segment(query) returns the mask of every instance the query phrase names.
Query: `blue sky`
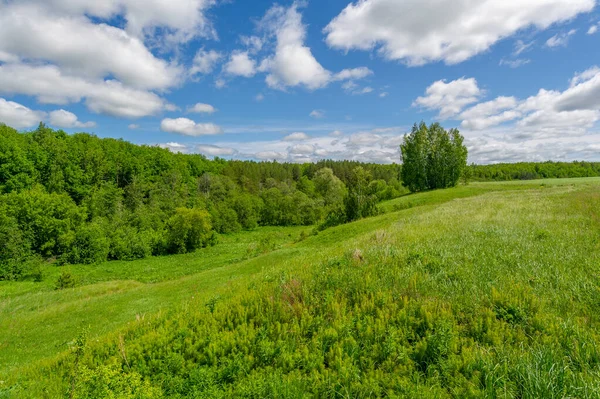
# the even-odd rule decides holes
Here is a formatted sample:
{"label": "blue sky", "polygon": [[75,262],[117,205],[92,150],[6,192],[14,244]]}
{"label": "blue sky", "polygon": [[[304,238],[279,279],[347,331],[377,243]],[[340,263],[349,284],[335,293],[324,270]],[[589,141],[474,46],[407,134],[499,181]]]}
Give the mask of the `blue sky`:
{"label": "blue sky", "polygon": [[420,0],[330,0],[326,1],[156,0],[140,6],[136,0],[0,0],[0,122],[26,131],[41,121],[68,132],[87,131],[102,137],[121,138],[139,144],[161,145],[172,150],[230,158],[308,162],[323,158],[346,159],[386,163],[399,161],[398,144],[415,121],[440,122],[447,127],[458,127],[465,136],[473,163],[556,160],[600,160],[600,50],[600,13],[595,0]]}

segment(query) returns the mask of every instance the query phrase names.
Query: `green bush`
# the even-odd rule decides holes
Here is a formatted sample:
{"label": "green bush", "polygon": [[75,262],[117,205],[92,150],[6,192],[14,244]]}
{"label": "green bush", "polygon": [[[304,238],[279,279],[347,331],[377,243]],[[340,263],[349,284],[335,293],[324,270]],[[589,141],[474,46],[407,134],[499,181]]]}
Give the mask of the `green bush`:
{"label": "green bush", "polygon": [[91,264],[103,262],[107,260],[110,249],[110,242],[104,229],[99,223],[90,223],[82,226],[75,234],[73,240],[68,243],[64,243],[70,248],[65,252],[61,258],[61,263],[82,264]]}
{"label": "green bush", "polygon": [[59,276],[55,285],[55,289],[57,290],[61,290],[69,288],[74,288],[76,284],[75,280],[71,273],[67,272],[68,271],[63,271]]}

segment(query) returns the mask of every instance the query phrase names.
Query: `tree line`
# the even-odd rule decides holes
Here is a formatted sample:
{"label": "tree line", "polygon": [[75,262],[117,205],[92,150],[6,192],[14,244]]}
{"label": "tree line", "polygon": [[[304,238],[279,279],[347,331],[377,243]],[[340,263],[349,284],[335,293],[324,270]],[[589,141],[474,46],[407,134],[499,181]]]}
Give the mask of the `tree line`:
{"label": "tree line", "polygon": [[175,153],[155,146],[137,146],[122,140],[106,139],[83,133],[71,135],[51,129],[42,124],[34,131],[22,133],[0,124],[0,244],[0,279],[19,279],[35,270],[42,260],[54,259],[58,263],[93,263],[109,260],[133,260],[149,256],[190,252],[216,243],[219,235],[266,226],[316,225],[320,229],[378,214],[378,201],[393,199],[409,191],[414,192],[455,186],[461,180],[508,180],[559,177],[600,176],[600,163],[583,162],[563,163],[551,162],[467,166],[467,152],[463,138],[456,129],[446,130],[440,125],[422,123],[414,126],[400,147],[402,164],[386,165],[327,160],[303,165],[287,163],[208,159],[201,155]]}
{"label": "tree line", "polygon": [[133,260],[149,256],[189,252],[215,243],[218,235],[267,226],[316,225],[323,228],[375,214],[377,202],[394,198],[406,192],[400,182],[400,165],[361,164],[349,161],[328,161],[304,165],[270,162],[210,160],[201,155],[177,154],[155,146],[138,146],[121,140],[103,139],[84,133],[69,135],[41,124],[35,131],[20,133],[6,126],[0,126],[0,243],[0,279],[16,279],[28,274],[43,260],[54,259],[59,263],[93,263],[109,260]]}

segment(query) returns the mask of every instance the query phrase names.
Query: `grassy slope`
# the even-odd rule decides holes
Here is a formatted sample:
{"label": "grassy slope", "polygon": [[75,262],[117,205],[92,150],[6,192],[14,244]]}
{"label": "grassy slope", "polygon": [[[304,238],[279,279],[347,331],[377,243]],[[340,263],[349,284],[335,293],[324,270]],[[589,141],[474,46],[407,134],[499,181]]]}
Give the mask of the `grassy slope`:
{"label": "grassy slope", "polygon": [[597,204],[600,179],[575,179],[511,183],[480,183],[448,190],[411,195],[391,201],[382,207],[388,211],[403,210],[328,230],[306,240],[253,259],[242,261],[250,241],[260,237],[261,232],[235,237],[213,249],[215,258],[202,251],[182,257],[158,258],[132,263],[73,267],[74,274],[88,284],[73,290],[59,292],[49,291],[49,285],[28,283],[9,283],[1,285],[0,323],[1,365],[4,371],[51,355],[65,348],[81,326],[89,325],[95,337],[116,329],[133,320],[139,315],[165,309],[182,302],[204,303],[207,299],[219,294],[227,296],[260,280],[271,280],[285,270],[305,276],[325,259],[339,256],[359,247],[366,258],[394,264],[404,261],[399,277],[405,283],[416,284],[421,295],[439,299],[458,307],[468,308],[490,296],[491,289],[509,292],[524,286],[541,300],[546,311],[561,318],[590,318],[599,310],[598,289],[598,212],[590,203]]}

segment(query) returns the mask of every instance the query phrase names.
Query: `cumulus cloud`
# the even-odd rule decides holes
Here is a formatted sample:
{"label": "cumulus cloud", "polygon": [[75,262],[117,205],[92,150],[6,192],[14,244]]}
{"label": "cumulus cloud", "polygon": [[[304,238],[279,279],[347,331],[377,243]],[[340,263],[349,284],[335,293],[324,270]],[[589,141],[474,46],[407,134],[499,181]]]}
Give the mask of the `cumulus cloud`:
{"label": "cumulus cloud", "polygon": [[113,116],[134,118],[156,114],[165,108],[165,101],[152,92],[128,87],[115,80],[99,81],[90,81],[80,77],[64,74],[58,67],[51,65],[36,66],[24,64],[5,64],[0,66],[0,93],[15,94],[23,94],[33,96],[41,103],[64,105],[70,103],[76,103],[84,100],[88,108],[94,112]]}
{"label": "cumulus cloud", "polygon": [[0,98],[0,122],[16,129],[31,128],[38,124],[45,119],[46,115],[44,112],[31,110],[30,108],[15,102]]}
{"label": "cumulus cloud", "polygon": [[426,95],[416,99],[412,106],[417,106],[432,110],[439,110],[439,119],[446,119],[459,113],[467,105],[477,102],[484,92],[478,86],[477,81],[473,78],[461,78],[447,83],[443,80],[436,81],[426,89]]}
{"label": "cumulus cloud", "polygon": [[275,35],[276,39],[276,49],[274,55],[262,62],[261,69],[269,72],[266,81],[269,86],[275,88],[293,87],[301,85],[313,90],[326,86],[332,78],[332,74],[317,61],[310,48],[304,45],[306,34],[306,28],[302,22],[302,17],[298,10],[298,3],[294,3],[291,7],[287,8],[276,5],[269,10],[263,19],[262,24],[266,30]]}
{"label": "cumulus cloud", "polygon": [[269,87],[276,89],[284,90],[289,87],[304,87],[310,90],[320,89],[335,81],[355,80],[362,79],[373,74],[371,70],[365,67],[345,69],[335,74],[322,66],[313,54],[311,49],[305,45],[306,35],[306,27],[302,22],[302,16],[299,10],[304,3],[295,2],[288,8],[276,5],[269,10],[260,23],[260,28],[267,33],[267,37],[274,37],[275,43],[274,53],[260,62],[259,71],[267,73],[266,82]]}
{"label": "cumulus cloud", "polygon": [[243,45],[247,47],[249,52],[254,53],[260,52],[263,47],[264,43],[263,39],[257,36],[241,36],[240,39]]}
{"label": "cumulus cloud", "polygon": [[[110,75],[127,85],[141,89],[164,89],[175,85],[182,69],[154,56],[139,38],[133,37],[123,30],[106,24],[96,24],[83,16],[61,15],[40,5],[10,3],[5,5],[0,5],[0,50],[23,58],[51,62],[69,73],[86,78],[102,78]],[[110,49],[110,51],[98,51],[98,49]]]}
{"label": "cumulus cloud", "polygon": [[50,112],[49,117],[49,123],[53,126],[60,128],[92,128],[96,126],[96,123],[91,121],[89,122],[83,122],[79,121],[77,116],[73,113],[62,109],[54,111]]}
{"label": "cumulus cloud", "polygon": [[140,125],[136,124],[129,124],[128,127],[128,129],[132,130],[136,130],[140,128]]}
{"label": "cumulus cloud", "polygon": [[188,136],[194,136],[194,137],[206,135],[215,135],[223,133],[222,128],[212,123],[196,123],[195,121],[185,118],[178,118],[174,119],[166,118],[161,121],[160,129],[165,132],[180,134]]}
{"label": "cumulus cloud", "polygon": [[142,38],[150,36],[155,41],[157,36],[163,36],[163,41],[170,43],[186,42],[196,37],[214,37],[216,34],[205,14],[206,10],[215,4],[215,0],[157,0],[142,2],[135,0],[74,1],[70,0],[23,0],[18,2],[26,5],[53,11],[62,15],[78,17],[83,16],[89,16],[104,20],[110,20],[116,17],[121,17],[126,21],[125,30],[130,35]]}
{"label": "cumulus cloud", "polygon": [[207,51],[203,49],[201,49],[196,52],[193,62],[192,66],[189,72],[191,76],[204,75],[212,73],[216,66],[223,56],[222,54],[214,50]]}
{"label": "cumulus cloud", "polygon": [[345,69],[338,73],[334,75],[334,80],[355,80],[362,79],[369,76],[373,74],[373,71],[368,68],[364,67],[358,67],[360,68]]}
{"label": "cumulus cloud", "polygon": [[389,60],[398,60],[413,66],[439,61],[449,64],[459,63],[487,50],[498,41],[511,36],[522,29],[533,27],[542,30],[554,24],[567,21],[580,14],[592,11],[595,5],[595,0],[544,0],[521,2],[509,2],[505,0],[465,0],[461,1],[443,0],[402,1],[386,0],[360,0],[350,4],[325,27],[326,41],[330,47],[348,51],[354,49],[369,51],[377,48],[380,55]]}
{"label": "cumulus cloud", "polygon": [[[600,135],[596,128],[600,118],[600,68],[593,67],[575,75],[571,80],[569,87],[563,91],[540,89],[536,94],[524,99],[502,96],[489,101],[480,102],[458,113],[449,113],[448,118],[461,121],[461,129],[465,135],[471,161],[481,163],[555,160],[600,159]],[[442,101],[437,107],[444,107]]]}
{"label": "cumulus cloud", "polygon": [[299,141],[306,140],[310,138],[306,133],[300,132],[294,132],[296,133],[292,133],[284,137],[283,141]]}
{"label": "cumulus cloud", "polygon": [[31,95],[42,103],[65,104],[83,101],[91,111],[113,116],[134,118],[156,114],[170,107],[158,94],[179,85],[185,77],[209,71],[219,56],[214,51],[198,53],[189,74],[185,72],[177,57],[168,60],[168,54],[177,54],[177,46],[197,37],[215,37],[214,31],[205,16],[206,10],[215,4],[215,0],[155,0],[148,2],[133,0],[110,0],[93,2],[77,0],[13,0],[0,2],[0,93]]}
{"label": "cumulus cloud", "polygon": [[212,105],[203,103],[198,103],[193,106],[188,108],[188,112],[196,113],[209,114],[215,113],[217,111]]}
{"label": "cumulus cloud", "polygon": [[598,32],[598,31],[600,24],[596,24],[591,26],[590,27],[587,32],[588,35],[592,35]]}
{"label": "cumulus cloud", "polygon": [[236,76],[251,77],[256,74],[256,61],[250,58],[248,52],[236,50],[231,55],[229,60],[224,68],[224,72],[230,75]]}

